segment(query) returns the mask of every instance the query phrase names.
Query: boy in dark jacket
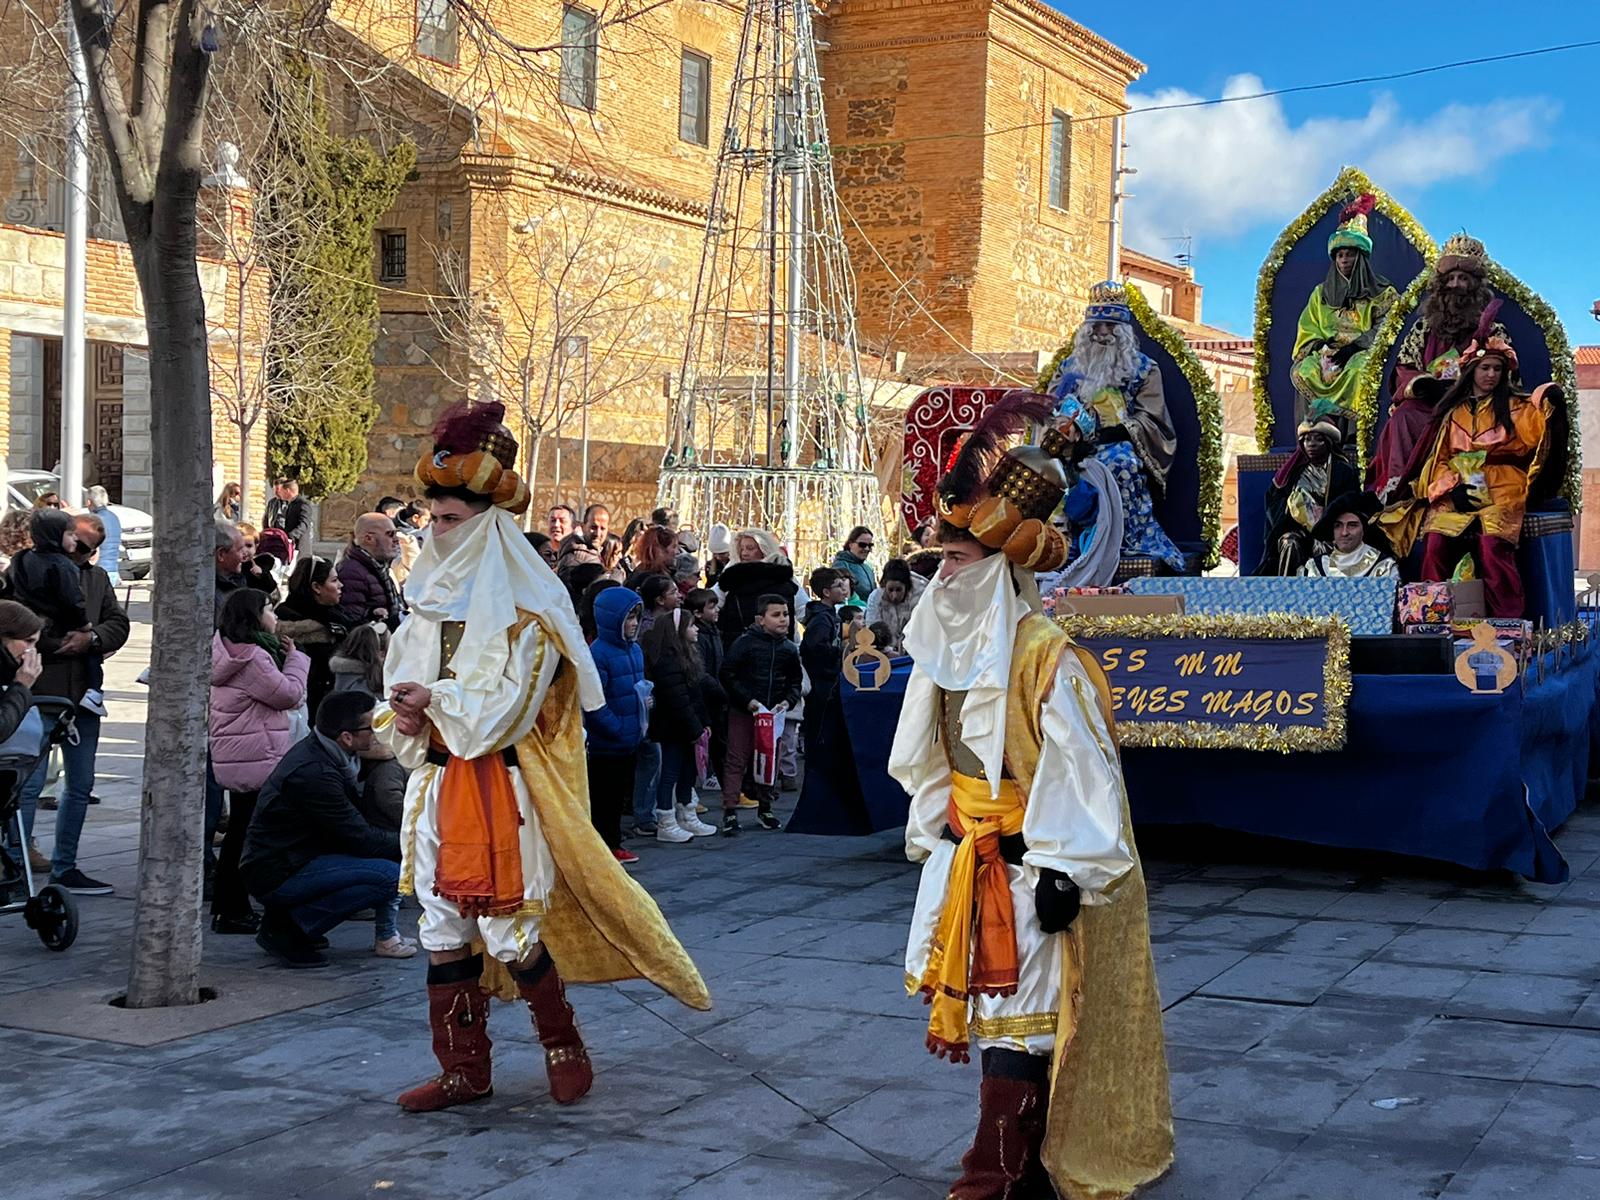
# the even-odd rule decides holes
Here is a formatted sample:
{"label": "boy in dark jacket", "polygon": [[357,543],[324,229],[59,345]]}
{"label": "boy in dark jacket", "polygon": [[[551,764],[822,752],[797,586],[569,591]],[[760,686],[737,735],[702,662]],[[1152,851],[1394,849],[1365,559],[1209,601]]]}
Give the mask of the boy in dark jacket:
{"label": "boy in dark jacket", "polygon": [[621,864],[631,867],[639,857],[621,846],[621,816],[624,805],[631,803],[638,750],[647,731],[650,686],[645,680],[644,658],[637,641],[643,602],[637,591],[613,585],[592,596],[595,637],[589,648],[605,692],[606,706],[583,714],[588,739],[586,750],[592,823]]}
{"label": "boy in dark jacket", "polygon": [[808,583],[814,598],[808,604],[803,615],[804,631],[800,645],[800,655],[810,686],[803,725],[804,745],[809,755],[826,706],[837,685],[843,655],[842,626],[838,609],[851,595],[851,578],[843,571],[829,566],[812,571]]}
{"label": "boy in dark jacket", "polygon": [[[789,601],[783,596],[768,594],[757,599],[753,626],[739,636],[728,651],[720,676],[729,699],[728,745],[726,767],[722,778],[723,836],[733,836],[739,832],[736,806],[751,762],[754,743],[754,715],[764,709],[780,714],[798,705],[801,697],[801,664],[799,651],[789,637]],[[749,785],[758,803],[758,819],[763,829],[778,829],[781,824],[771,811],[775,789],[767,785]]]}
{"label": "boy in dark jacket", "polygon": [[719,631],[720,602],[716,592],[708,588],[698,588],[690,591],[684,599],[684,605],[696,621],[699,631],[698,649],[707,680],[717,681],[716,693],[707,698],[707,719],[711,733],[708,751],[710,777],[705,781],[709,787],[718,790],[726,762],[728,706],[720,681],[723,663],[727,652]]}

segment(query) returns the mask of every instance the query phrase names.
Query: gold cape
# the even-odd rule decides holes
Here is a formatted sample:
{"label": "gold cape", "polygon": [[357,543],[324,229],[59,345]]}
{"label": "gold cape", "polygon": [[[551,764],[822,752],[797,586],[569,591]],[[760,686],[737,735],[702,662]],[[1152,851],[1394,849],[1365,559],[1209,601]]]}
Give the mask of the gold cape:
{"label": "gold cape", "polygon": [[[1165,1174],[1174,1159],[1174,1136],[1161,1010],[1149,937],[1146,888],[1124,791],[1121,801],[1123,831],[1134,865],[1112,888],[1110,903],[1084,906],[1070,933],[1069,953],[1063,955],[1062,1010],[1055,1045],[1043,1162],[1065,1200],[1118,1200]],[[1098,692],[1101,708],[1114,737],[1109,688],[1096,660],[1049,619],[1036,615],[1020,621],[1013,653],[1005,738],[1006,765],[1026,795],[1030,794],[1042,742],[1041,703],[1055,682],[1061,654],[1075,652]]]}
{"label": "gold cape", "polygon": [[[551,683],[535,723],[517,747],[519,766],[557,871],[557,882],[549,896],[539,932],[566,983],[604,983],[636,978],[647,980],[692,1009],[710,1010],[710,994],[694,963],[672,932],[654,900],[622,868],[593,827],[590,817],[581,709],[577,697],[577,677],[564,661]],[[481,985],[502,1000],[517,999],[517,989],[506,965],[487,955]]]}

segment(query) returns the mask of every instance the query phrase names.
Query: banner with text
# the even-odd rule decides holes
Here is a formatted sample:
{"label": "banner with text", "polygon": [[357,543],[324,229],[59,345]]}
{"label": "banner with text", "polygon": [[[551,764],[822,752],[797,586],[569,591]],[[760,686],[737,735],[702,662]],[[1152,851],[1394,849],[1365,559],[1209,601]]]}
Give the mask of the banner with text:
{"label": "banner with text", "polygon": [[1349,686],[1347,626],[1338,617],[1308,618],[1284,614],[1259,616],[1059,617],[1056,621],[1099,662],[1107,677],[1120,740],[1126,746],[1237,748],[1282,751],[1326,751],[1343,747]]}

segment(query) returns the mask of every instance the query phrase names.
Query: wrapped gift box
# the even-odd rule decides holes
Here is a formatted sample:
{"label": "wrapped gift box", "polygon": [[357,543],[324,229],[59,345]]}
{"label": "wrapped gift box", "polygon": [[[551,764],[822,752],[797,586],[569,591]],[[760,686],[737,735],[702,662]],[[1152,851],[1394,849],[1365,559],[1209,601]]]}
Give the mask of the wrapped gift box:
{"label": "wrapped gift box", "polygon": [[1454,613],[1451,589],[1449,583],[1429,582],[1405,584],[1400,586],[1398,608],[1398,621],[1403,626],[1426,624],[1450,624]]}
{"label": "wrapped gift box", "polygon": [[1126,586],[1131,595],[1184,597],[1186,615],[1220,616],[1282,614],[1313,617],[1340,616],[1354,635],[1375,635],[1392,633],[1396,582],[1386,578],[1265,577],[1167,577],[1129,579]]}

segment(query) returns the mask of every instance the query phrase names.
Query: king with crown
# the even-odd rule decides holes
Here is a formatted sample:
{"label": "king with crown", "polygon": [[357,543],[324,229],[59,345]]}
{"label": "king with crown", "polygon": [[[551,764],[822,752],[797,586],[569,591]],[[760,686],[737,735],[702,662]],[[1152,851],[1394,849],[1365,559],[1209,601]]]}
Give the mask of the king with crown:
{"label": "king with crown", "polygon": [[1421,301],[1421,314],[1401,343],[1390,378],[1391,404],[1368,474],[1367,486],[1383,500],[1388,500],[1398,486],[1416,473],[1413,458],[1420,443],[1431,441],[1436,419],[1435,407],[1460,375],[1463,355],[1470,345],[1486,345],[1492,338],[1509,347],[1512,343],[1503,324],[1497,319],[1502,303],[1488,283],[1488,257],[1482,242],[1462,232],[1447,240],[1433,269],[1433,277]]}
{"label": "king with crown", "polygon": [[1117,496],[1102,495],[1101,520],[1105,521],[1104,503],[1114,503],[1120,510],[1122,537],[1120,555],[1152,557],[1181,572],[1185,557],[1156,520],[1153,504],[1163,495],[1177,449],[1177,439],[1165,399],[1160,367],[1140,350],[1133,315],[1124,284],[1106,280],[1093,286],[1083,320],[1073,336],[1071,354],[1062,362],[1049,388],[1056,402],[1058,422],[1080,409],[1092,410],[1092,420],[1077,419],[1080,428],[1093,428],[1094,455],[1115,482]]}
{"label": "king with crown", "polygon": [[1037,445],[1003,447],[1026,427],[1050,424],[1056,405],[1053,396],[1011,392],[992,405],[954,455],[936,496],[943,563],[904,630],[905,649],[914,659],[888,767],[910,796],[906,853],[923,867],[906,952],[906,988],[929,1003],[926,1048],[951,1062],[982,1061],[979,1126],[951,1200],[1066,1197],[1071,1200],[1126,1197],[1166,1171],[1173,1158],[1173,1133],[1160,1010],[1150,948],[1144,881],[1134,845],[1107,683],[1098,663],[1041,612],[1033,571],[1054,570],[1067,558],[1064,538],[1047,522],[1075,474],[1076,425],[1046,431]]}
{"label": "king with crown", "polygon": [[648,895],[627,876],[591,826],[583,758],[582,712],[604,704],[601,684],[564,587],[525,539],[514,516],[528,507],[529,491],[515,470],[517,450],[497,403],[452,407],[440,420],[415,472],[432,504],[433,528],[407,579],[412,613],[393,636],[384,670],[388,699],[373,723],[410,772],[402,824],[401,891],[414,893],[421,904],[420,937],[428,956],[429,1017],[440,1074],[399,1097],[401,1107],[419,1113],[482,1099],[492,1093],[488,1014],[490,993],[527,1002],[545,1056],[550,1092],[556,1103],[574,1103],[591,1089],[592,1067],[563,984],[644,978],[696,1009],[711,1006],[704,982]]}
{"label": "king with crown", "polygon": [[1372,194],[1363,194],[1345,206],[1328,241],[1329,265],[1325,279],[1313,289],[1299,319],[1292,357],[1291,379],[1297,395],[1297,417],[1302,420],[1315,405],[1322,412],[1333,406],[1347,416],[1355,412],[1355,399],[1380,324],[1399,297],[1391,283],[1371,269],[1372,242],[1367,220],[1376,203]]}

